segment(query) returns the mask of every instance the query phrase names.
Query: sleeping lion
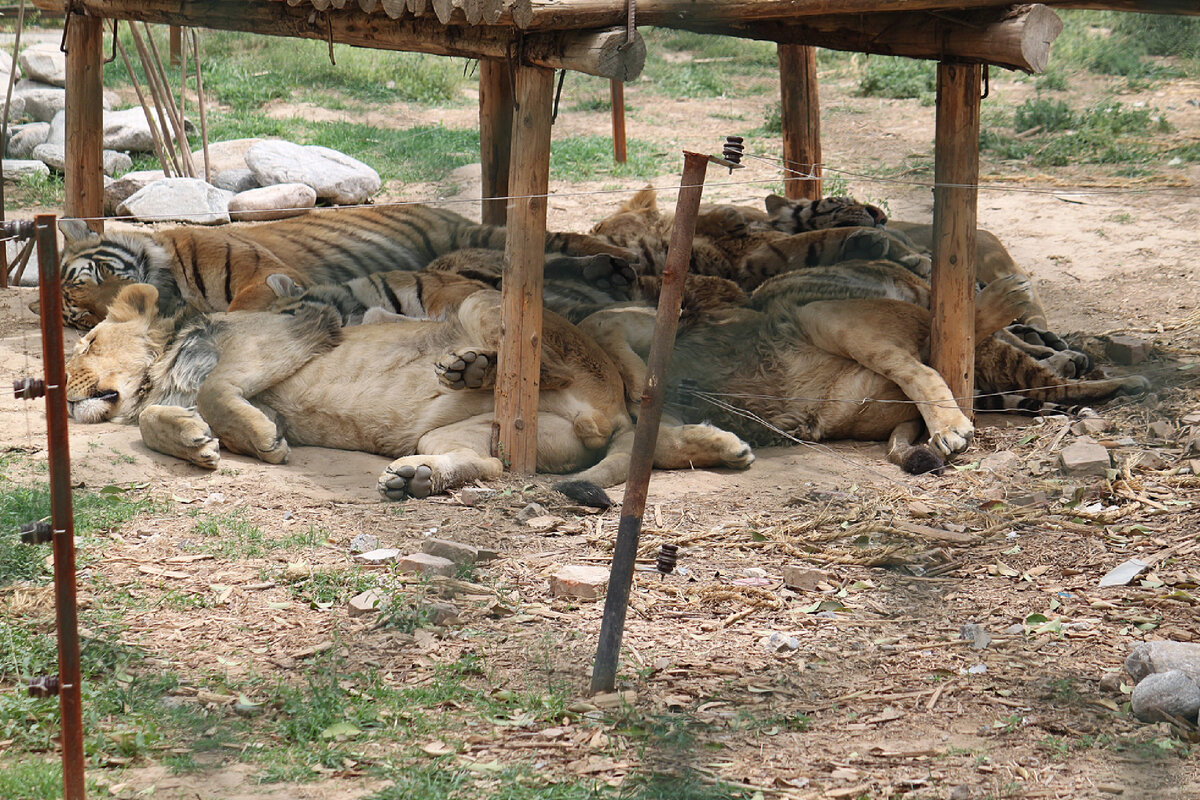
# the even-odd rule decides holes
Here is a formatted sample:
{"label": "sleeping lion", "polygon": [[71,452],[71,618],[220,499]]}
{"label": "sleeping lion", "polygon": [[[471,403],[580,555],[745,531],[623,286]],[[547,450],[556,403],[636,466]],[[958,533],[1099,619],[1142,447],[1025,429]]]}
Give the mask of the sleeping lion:
{"label": "sleeping lion", "polygon": [[[452,317],[443,321],[404,321],[342,328],[336,311],[324,305],[300,305],[291,313],[233,312],[173,317],[159,316],[157,289],[147,284],[131,284],[118,293],[105,319],[82,338],[67,366],[67,399],[73,420],[88,423],[107,421],[137,423],[147,447],[212,470],[219,465],[219,446],[275,464],[286,462],[292,444],[366,451],[395,458],[377,480],[382,496],[396,500],[441,493],[475,480],[499,478],[504,465],[491,453],[493,393],[456,387],[486,387],[493,378],[499,340],[500,293],[487,289],[468,294]],[[566,321],[547,312],[543,332],[543,361],[538,416],[537,471],[552,473],[576,472],[585,485],[612,486],[626,479],[633,429],[618,373],[608,358]],[[708,425],[662,427],[655,454],[656,468],[748,467],[754,458],[749,446],[733,435]]]}

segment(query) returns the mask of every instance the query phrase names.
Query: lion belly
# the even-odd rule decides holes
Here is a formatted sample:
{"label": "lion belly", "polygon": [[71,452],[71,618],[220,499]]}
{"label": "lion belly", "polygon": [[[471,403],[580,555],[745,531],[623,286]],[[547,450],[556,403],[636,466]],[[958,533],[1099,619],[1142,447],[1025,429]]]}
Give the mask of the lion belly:
{"label": "lion belly", "polygon": [[[335,349],[310,361],[300,371],[253,399],[280,414],[287,439],[293,444],[366,451],[394,457],[415,454],[420,438],[430,431],[493,410],[492,392],[450,390],[438,382],[433,361],[457,344],[454,336],[424,334],[435,329],[424,323],[386,323],[346,328],[344,341]],[[440,324],[434,334],[448,330]]]}

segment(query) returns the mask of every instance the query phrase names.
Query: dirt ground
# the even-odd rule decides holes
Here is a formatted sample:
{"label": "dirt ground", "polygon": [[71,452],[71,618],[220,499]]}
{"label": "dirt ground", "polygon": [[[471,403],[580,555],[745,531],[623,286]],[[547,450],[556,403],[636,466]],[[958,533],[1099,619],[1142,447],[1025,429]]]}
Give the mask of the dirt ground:
{"label": "dirt ground", "polygon": [[[1192,798],[1200,784],[1191,731],[1134,721],[1125,696],[1099,686],[1137,642],[1159,639],[1198,641],[1200,482],[1190,450],[1200,408],[1195,379],[1200,301],[1200,164],[1163,167],[1154,179],[1120,179],[1078,166],[1044,174],[984,161],[978,217],[1034,276],[1054,327],[1096,335],[1125,332],[1154,342],[1155,354],[1138,368],[1155,380],[1153,395],[1101,409],[1118,474],[1114,479],[1065,477],[1055,454],[1076,438],[1069,418],[986,417],[961,469],[940,477],[910,477],[885,462],[878,443],[833,443],[763,451],[747,473],[692,471],[654,474],[641,552],[649,560],[664,541],[681,544],[677,573],[638,572],[625,638],[621,684],[643,714],[685,713],[703,726],[705,749],[644,754],[618,730],[580,718],[547,731],[515,726],[456,733],[460,763],[535,762],[545,774],[618,781],[648,759],[664,758],[769,797]],[[171,510],[113,531],[92,570],[153,600],[171,591],[207,593],[213,585],[232,587],[214,609],[149,611],[130,619],[123,637],[182,675],[286,675],[306,653],[336,640],[347,658],[404,681],[472,651],[517,686],[553,678],[586,693],[602,605],[551,597],[548,577],[564,564],[607,564],[620,511],[584,515],[536,481],[499,481],[496,494],[474,507],[447,496],[397,507],[379,501],[373,483],[386,458],[300,447],[286,466],[269,466],[226,453],[221,470],[209,474],[145,449],[134,428],[105,424],[71,428],[73,478],[88,488],[141,482]],[[284,587],[262,577],[297,557],[284,551],[240,560],[188,558],[194,508],[222,514],[236,509],[265,532],[281,536],[315,526],[331,532],[327,544],[303,555],[314,568],[350,568],[349,542],[357,533],[375,533],[386,546],[414,549],[430,534],[497,549],[501,557],[478,570],[479,590],[458,599],[464,625],[434,635],[396,636],[346,612],[291,603]],[[854,97],[845,83],[823,83],[825,161],[848,172],[931,152],[933,110],[913,102]],[[313,784],[256,784],[253,768],[232,756],[201,775],[173,775],[156,763],[139,763],[104,774],[121,797],[147,791],[157,798],[358,798],[381,786],[353,767]],[[640,107],[636,85],[629,88],[629,136],[663,143],[662,202],[673,205],[680,150],[718,151],[729,119],[761,119],[763,101],[718,99]],[[0,291],[0,382],[42,372],[37,318],[25,308],[35,289]],[[613,179],[584,184],[553,181],[550,226],[584,231],[643,182]],[[704,199],[758,203],[777,172],[778,140],[749,140],[747,168],[732,175],[711,167]],[[926,173],[895,184],[850,178],[856,195],[885,200],[894,219],[928,218],[933,204]],[[1200,138],[1200,83],[1178,81],[1126,99],[1162,108],[1183,140]],[[0,449],[45,455],[42,405],[6,399],[0,406]],[[434,201],[477,198],[477,180],[464,168],[450,185],[389,187],[389,196]],[[434,112],[399,107],[379,112],[394,124],[474,125],[471,109]],[[1101,576],[1130,557],[1157,560],[1129,586],[1099,589]],[[605,112],[561,115],[554,135],[609,130]],[[547,532],[517,522],[516,512],[535,499],[561,519]],[[994,74],[989,102],[1019,102],[1032,87]],[[785,589],[782,569],[798,565],[815,570],[806,589]],[[959,637],[966,623],[981,625],[994,639],[980,651]],[[759,641],[774,632],[798,639],[798,649],[769,653]],[[487,611],[498,601],[515,613],[497,618]]]}

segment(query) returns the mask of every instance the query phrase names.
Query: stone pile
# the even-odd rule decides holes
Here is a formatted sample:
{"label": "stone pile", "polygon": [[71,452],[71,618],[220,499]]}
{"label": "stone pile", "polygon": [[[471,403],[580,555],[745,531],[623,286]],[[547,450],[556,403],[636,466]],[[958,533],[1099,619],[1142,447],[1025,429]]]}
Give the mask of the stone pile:
{"label": "stone pile", "polygon": [[[146,113],[140,106],[113,111],[114,97],[106,93],[103,108],[103,167],[105,175],[105,212],[146,221],[172,221],[216,225],[234,220],[265,220],[297,215],[323,201],[342,206],[367,202],[382,186],[375,169],[337,150],[276,140],[244,139],[210,144],[208,156],[208,182],[199,178],[169,178],[160,170],[130,172],[134,161],[129,154],[153,153],[154,143]],[[40,43],[22,50],[15,65],[9,55],[0,52],[0,82],[15,71],[18,77],[7,109],[0,95],[0,112],[8,113],[10,135],[4,146],[4,177],[11,181],[31,175],[63,171],[66,158],[65,91],[65,57],[54,44]],[[198,175],[205,175],[205,154],[199,149],[191,155]],[[184,121],[187,132],[195,132],[190,121]]]}

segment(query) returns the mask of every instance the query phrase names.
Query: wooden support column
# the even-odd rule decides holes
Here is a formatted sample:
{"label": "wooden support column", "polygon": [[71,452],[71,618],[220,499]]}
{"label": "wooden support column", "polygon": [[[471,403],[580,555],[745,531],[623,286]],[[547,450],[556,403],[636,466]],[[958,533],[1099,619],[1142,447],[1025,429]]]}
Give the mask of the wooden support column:
{"label": "wooden support column", "polygon": [[479,93],[479,119],[482,177],[482,223],[502,226],[507,224],[507,200],[494,198],[506,198],[509,193],[509,175],[513,114],[513,98],[512,79],[507,62],[497,59],[484,58],[479,60],[480,70]]}
{"label": "wooden support column", "polygon": [[[74,13],[67,28],[66,45],[66,111],[65,122],[66,152],[64,213],[68,217],[98,218],[103,216],[102,122],[103,66],[102,18]],[[103,231],[102,221],[98,220],[88,223],[94,230]]]}
{"label": "wooden support column", "polygon": [[978,148],[980,120],[981,66],[952,63],[938,63],[937,81],[931,313],[931,364],[944,378],[966,414],[972,416],[974,356],[975,266],[977,218]]}
{"label": "wooden support column", "polygon": [[623,83],[615,79],[610,81],[610,95],[614,157],[615,163],[625,163],[627,158],[626,143],[625,110]]}
{"label": "wooden support column", "polygon": [[[820,176],[821,167],[820,112],[815,46],[779,44],[777,48],[780,75],[783,152],[786,168]],[[785,194],[788,199],[819,199],[822,195],[822,182],[818,180],[797,180],[795,173],[785,173]]]}
{"label": "wooden support column", "polygon": [[501,344],[499,354],[494,430],[498,430],[497,453],[516,474],[533,474],[537,463],[537,413],[542,335],[542,296],[554,70],[541,67],[516,66],[515,70],[514,109],[507,236],[502,286]]}

